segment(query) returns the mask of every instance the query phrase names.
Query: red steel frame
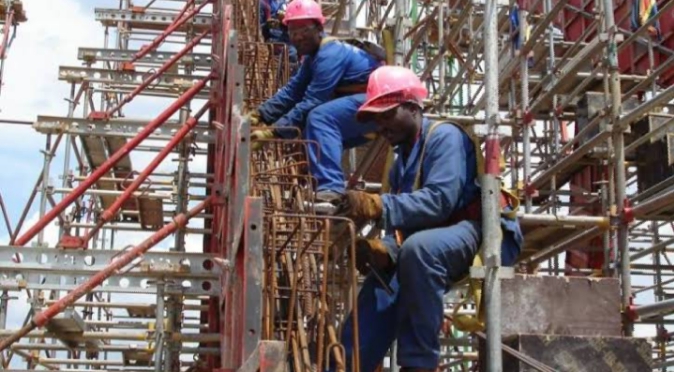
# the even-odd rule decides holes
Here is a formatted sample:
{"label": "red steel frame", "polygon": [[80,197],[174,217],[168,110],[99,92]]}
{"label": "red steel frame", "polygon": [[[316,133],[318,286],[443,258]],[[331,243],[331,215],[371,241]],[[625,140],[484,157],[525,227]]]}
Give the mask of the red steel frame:
{"label": "red steel frame", "polygon": [[[271,341],[260,342],[261,317],[262,233],[262,204],[259,198],[248,197],[248,153],[249,125],[234,108],[242,105],[242,68],[236,64],[236,38],[232,28],[232,7],[223,0],[202,2],[199,11],[208,3],[213,4],[213,25],[211,30],[200,34],[116,106],[105,113],[98,113],[93,119],[107,119],[136,96],[154,80],[175,63],[207,35],[211,33],[214,61],[211,73],[189,89],[94,171],[60,202],[24,234],[16,239],[15,245],[23,246],[94,184],[121,159],[136,147],[212,81],[210,100],[200,111],[186,121],[169,143],[137,177],[103,214],[95,229],[80,240],[83,248],[100,227],[111,219],[123,204],[144,181],[175,145],[185,138],[196,125],[199,117],[209,110],[209,118],[216,135],[216,143],[208,148],[208,172],[215,174],[209,197],[187,212],[174,217],[173,221],[136,246],[122,254],[108,266],[33,318],[31,323],[0,342],[0,352],[38,327],[42,327],[55,316],[178,229],[185,227],[189,219],[204,211],[213,214],[212,222],[206,224],[213,232],[204,236],[204,253],[216,254],[223,269],[221,297],[206,300],[209,310],[201,316],[209,325],[207,332],[219,332],[222,336],[220,343],[222,357],[205,356],[209,370],[234,371],[244,366],[251,369],[271,370],[281,367],[283,343]],[[155,47],[173,31],[199,10],[195,10],[177,20],[148,47],[138,53],[136,60]]]}

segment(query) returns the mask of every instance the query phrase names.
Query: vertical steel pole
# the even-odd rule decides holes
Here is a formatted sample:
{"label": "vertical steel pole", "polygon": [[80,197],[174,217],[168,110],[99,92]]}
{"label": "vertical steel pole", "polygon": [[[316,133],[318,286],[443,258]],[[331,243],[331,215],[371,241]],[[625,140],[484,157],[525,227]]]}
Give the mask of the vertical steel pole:
{"label": "vertical steel pole", "polygon": [[164,320],[165,305],[164,298],[164,291],[165,283],[163,279],[159,279],[156,284],[157,290],[157,294],[156,298],[157,302],[156,311],[156,316],[155,337],[156,343],[154,365],[154,372],[162,372],[164,364],[170,365],[170,360],[164,360],[165,333]]}
{"label": "vertical steel pole", "polygon": [[394,40],[395,44],[394,61],[395,66],[403,66],[404,62],[404,42],[403,37],[405,33],[404,27],[405,17],[406,4],[406,0],[395,0],[395,21],[396,23]]}
{"label": "vertical steel pole", "polygon": [[[529,98],[527,54],[522,55],[522,49],[526,42],[527,16],[528,12],[524,9],[520,9],[519,14],[520,18],[519,22],[520,64],[521,98],[521,106],[523,118],[522,124],[523,140],[523,158],[524,162],[523,179],[525,185],[530,181],[531,173],[531,152],[530,127],[533,123],[529,120],[528,110]],[[529,193],[525,191],[525,213],[530,213],[532,208],[532,199]]]}
{"label": "vertical steel pole", "polygon": [[500,309],[501,299],[500,274],[501,256],[500,248],[502,239],[500,227],[500,167],[499,163],[500,151],[500,145],[498,127],[498,58],[497,31],[497,0],[486,0],[483,37],[484,41],[486,120],[487,127],[485,173],[481,182],[482,189],[483,237],[482,245],[483,255],[486,270],[484,299],[485,303],[487,332],[487,372],[497,372],[502,370],[501,337],[501,316]]}
{"label": "vertical steel pole", "polygon": [[[615,166],[615,192],[617,211],[618,216],[623,216],[624,212],[626,195],[626,177],[624,140],[623,129],[618,125],[621,111],[621,84],[619,79],[616,34],[617,29],[615,25],[613,1],[609,0],[603,0],[605,23],[605,30],[608,34],[607,54],[611,100],[610,101],[610,119],[613,126],[613,138]],[[622,290],[622,305],[624,310],[630,305],[631,297],[631,283],[630,262],[627,225],[625,221],[621,221],[618,226],[617,243],[620,254],[620,271]],[[632,336],[632,325],[629,320],[625,320],[624,327],[624,336]]]}
{"label": "vertical steel pole", "polygon": [[[47,194],[49,187],[49,173],[51,165],[51,160],[53,156],[51,152],[51,134],[47,134],[45,149],[43,152],[44,157],[43,162],[41,189],[41,195],[39,209],[39,218],[41,219],[45,216],[46,212]],[[41,247],[44,243],[44,230],[42,229],[38,232],[37,239],[37,244]]]}

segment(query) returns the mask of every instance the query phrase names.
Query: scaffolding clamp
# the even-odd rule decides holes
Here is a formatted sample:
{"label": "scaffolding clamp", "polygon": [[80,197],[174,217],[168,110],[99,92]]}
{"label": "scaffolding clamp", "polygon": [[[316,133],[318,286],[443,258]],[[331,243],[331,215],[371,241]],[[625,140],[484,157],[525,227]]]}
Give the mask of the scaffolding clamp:
{"label": "scaffolding clamp", "polygon": [[533,113],[528,109],[525,109],[523,113],[523,123],[526,125],[533,125],[534,121]]}
{"label": "scaffolding clamp", "polygon": [[107,112],[103,111],[93,111],[88,115],[88,120],[97,121],[107,121],[110,117],[110,116]]}
{"label": "scaffolding clamp", "polygon": [[629,224],[635,220],[633,209],[630,205],[629,199],[625,199],[624,203],[624,207],[622,213],[622,222],[626,224]]}
{"label": "scaffolding clamp", "polygon": [[83,237],[77,236],[63,235],[59,242],[59,247],[62,249],[81,249],[86,250],[86,245]]}
{"label": "scaffolding clamp", "polygon": [[630,297],[629,301],[629,305],[623,310],[623,315],[625,319],[631,322],[636,322],[639,318],[638,312],[636,311],[636,307],[633,302],[633,297]]}
{"label": "scaffolding clamp", "polygon": [[524,188],[524,194],[527,196],[531,197],[535,197],[539,196],[539,192],[537,188],[534,186],[532,184],[529,180],[525,185]]}

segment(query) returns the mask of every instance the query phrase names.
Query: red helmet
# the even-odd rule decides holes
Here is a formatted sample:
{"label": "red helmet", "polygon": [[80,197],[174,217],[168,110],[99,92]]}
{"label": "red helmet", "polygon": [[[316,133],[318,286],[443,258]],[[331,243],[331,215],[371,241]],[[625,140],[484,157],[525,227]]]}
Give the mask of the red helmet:
{"label": "red helmet", "polygon": [[314,20],[318,22],[323,26],[325,22],[321,7],[315,0],[292,0],[287,6],[286,12],[282,24],[287,25],[289,21],[302,20]]}
{"label": "red helmet", "polygon": [[428,91],[414,72],[409,69],[398,66],[382,66],[374,71],[369,77],[366,95],[367,101],[360,108],[357,113],[359,121],[366,113],[379,113],[387,111],[407,102],[413,102],[423,108],[423,100],[427,97]]}

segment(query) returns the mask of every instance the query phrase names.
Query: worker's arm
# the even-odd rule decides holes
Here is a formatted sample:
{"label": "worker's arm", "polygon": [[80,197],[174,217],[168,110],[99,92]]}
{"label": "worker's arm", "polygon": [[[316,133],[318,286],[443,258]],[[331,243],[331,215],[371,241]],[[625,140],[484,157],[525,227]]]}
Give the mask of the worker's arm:
{"label": "worker's arm", "polygon": [[258,111],[263,122],[272,124],[278,120],[300,101],[304,95],[306,89],[311,79],[310,62],[305,58],[297,72],[283,88],[278,91],[275,95],[259,106]]}
{"label": "worker's arm", "polygon": [[448,220],[450,216],[454,213],[461,196],[466,180],[466,154],[464,148],[463,133],[453,125],[439,125],[426,141],[424,157],[422,166],[423,172],[422,187],[410,193],[392,194],[382,194],[383,213],[382,218],[386,230],[403,228],[407,230],[429,226],[436,226]]}
{"label": "worker's arm", "polygon": [[337,86],[348,66],[348,55],[340,43],[332,42],[322,47],[311,62],[311,71],[312,78],[305,93],[300,102],[286,114],[273,124],[277,127],[298,127],[303,126],[310,111],[317,106],[322,104],[332,99]]}

